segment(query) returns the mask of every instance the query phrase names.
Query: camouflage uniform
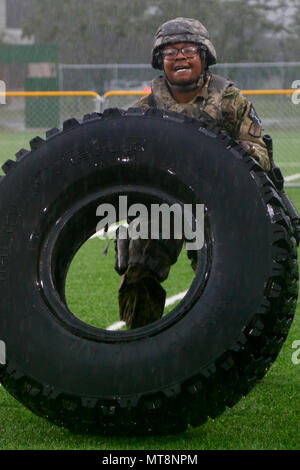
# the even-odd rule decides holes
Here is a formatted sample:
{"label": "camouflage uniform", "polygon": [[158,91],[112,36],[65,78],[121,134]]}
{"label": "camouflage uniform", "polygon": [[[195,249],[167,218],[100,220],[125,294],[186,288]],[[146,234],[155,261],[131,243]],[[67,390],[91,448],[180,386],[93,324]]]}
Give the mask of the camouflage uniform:
{"label": "camouflage uniform", "polygon": [[[148,108],[153,105],[159,109],[180,113],[196,118],[202,122],[224,130],[236,141],[240,143],[253,157],[257,159],[265,170],[271,169],[266,147],[262,138],[261,123],[252,105],[230,81],[217,75],[212,74],[208,71],[205,75],[203,85],[198,93],[190,103],[177,103],[170,92],[165,76],[158,77],[151,82],[152,94],[142,98],[133,106],[137,107]],[[120,284],[119,295],[120,316],[121,320],[125,321],[128,328],[135,328],[146,325],[162,316],[165,300],[165,292],[159,283],[167,278],[171,264],[175,263],[183,245],[183,240],[172,240],[162,243],[156,240],[129,240],[128,249],[128,266]],[[152,56],[152,64],[154,68],[162,69],[162,63],[159,53],[161,45],[178,42],[200,42],[199,37],[206,48],[206,61],[209,66],[216,61],[215,51],[209,39],[209,35],[202,24],[193,20],[179,18],[166,23],[157,31]],[[168,28],[168,34],[163,34],[165,24]],[[196,268],[196,262],[192,259],[192,268]]]}
{"label": "camouflage uniform", "polygon": [[[257,159],[267,172],[270,168],[270,163],[266,147],[262,137],[262,132],[261,123],[255,111],[253,106],[230,81],[220,76],[209,73],[202,88],[196,97],[189,103],[185,104],[176,102],[172,96],[165,81],[164,77],[158,77],[151,82],[151,86],[154,100],[157,108],[167,111],[172,111],[196,118],[204,123],[209,124],[224,130],[235,140],[239,142],[247,148],[246,144],[253,145],[254,149],[252,156]],[[133,107],[149,108],[149,97],[147,96],[140,99]]]}

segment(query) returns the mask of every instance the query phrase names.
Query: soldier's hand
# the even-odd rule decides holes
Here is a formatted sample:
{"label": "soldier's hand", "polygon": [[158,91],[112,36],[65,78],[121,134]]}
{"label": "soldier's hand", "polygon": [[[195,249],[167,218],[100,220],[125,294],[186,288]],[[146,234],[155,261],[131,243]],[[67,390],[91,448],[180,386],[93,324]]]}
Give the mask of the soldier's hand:
{"label": "soldier's hand", "polygon": [[260,164],[265,170],[269,170],[269,159],[267,156],[266,160],[258,153],[256,148],[255,145],[253,145],[251,141],[238,141],[238,142],[244,150]]}
{"label": "soldier's hand", "polygon": [[255,154],[255,149],[254,144],[253,146],[250,142],[244,141],[239,141],[239,143],[243,148],[246,152],[255,157],[254,152]]}

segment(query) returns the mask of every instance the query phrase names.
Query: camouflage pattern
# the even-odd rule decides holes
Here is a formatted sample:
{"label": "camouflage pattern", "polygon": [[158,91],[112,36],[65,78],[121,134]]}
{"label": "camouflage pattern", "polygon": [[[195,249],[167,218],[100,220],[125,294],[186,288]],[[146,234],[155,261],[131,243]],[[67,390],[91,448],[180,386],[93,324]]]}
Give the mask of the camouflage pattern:
{"label": "camouflage pattern", "polygon": [[[261,165],[266,170],[270,170],[270,163],[266,147],[262,137],[262,130],[260,121],[252,105],[230,81],[209,72],[203,86],[196,97],[190,102],[186,104],[176,102],[169,90],[164,77],[155,78],[151,83],[153,97],[157,108],[184,114],[224,130],[235,140],[239,142]],[[183,244],[182,240],[169,240],[169,248],[155,240],[130,240],[129,249],[128,267],[120,285],[119,295],[120,317],[126,322],[127,328],[135,328],[146,325],[160,318],[163,312],[165,300],[165,292],[159,283],[167,277],[171,266],[177,259]],[[149,108],[149,96],[145,96],[136,103],[135,107]],[[190,255],[193,270],[196,270],[196,260]],[[172,244],[176,256],[170,257],[170,248]]]}
{"label": "camouflage pattern", "polygon": [[129,239],[129,246],[128,267],[121,281],[119,291],[119,299],[120,319],[125,322],[128,329],[131,329],[143,326],[161,318],[164,308],[166,294],[160,283],[164,281],[168,276],[172,264],[175,263],[183,245],[183,240],[165,240],[163,241],[147,239]]}
{"label": "camouflage pattern", "polygon": [[152,67],[158,69],[163,69],[162,63],[159,56],[160,56],[159,51],[164,45],[180,42],[192,42],[196,44],[203,45],[207,51],[207,66],[215,64],[217,59],[215,49],[212,43],[211,43],[209,34],[207,30],[201,22],[197,20],[188,18],[181,18],[181,17],[169,21],[161,25],[156,32],[152,50]]}
{"label": "camouflage pattern", "polygon": [[[177,103],[171,94],[164,78],[162,77],[155,78],[151,83],[152,92],[157,108],[184,114],[224,130],[235,140],[239,142],[244,148],[249,149],[252,156],[257,159],[263,168],[267,171],[270,169],[270,163],[266,147],[262,137],[262,129],[260,121],[251,103],[229,80],[209,72],[203,87],[195,98],[190,103]],[[132,106],[136,107],[149,108],[148,100],[148,96],[145,96]]]}
{"label": "camouflage pattern", "polygon": [[155,276],[143,265],[130,265],[126,273],[121,280],[119,291],[119,299],[120,319],[126,323],[127,330],[141,327],[160,319],[163,313],[166,295],[166,293]]}

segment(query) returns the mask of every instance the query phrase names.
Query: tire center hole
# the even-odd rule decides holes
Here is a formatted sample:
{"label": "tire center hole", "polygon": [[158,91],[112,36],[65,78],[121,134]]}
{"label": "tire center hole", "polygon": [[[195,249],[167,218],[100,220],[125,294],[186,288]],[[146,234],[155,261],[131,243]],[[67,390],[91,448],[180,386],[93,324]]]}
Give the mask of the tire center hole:
{"label": "tire center hole", "polygon": [[[69,267],[66,278],[65,291],[65,296],[68,309],[80,320],[97,328],[116,330],[126,330],[125,323],[120,321],[118,297],[118,291],[121,277],[114,268],[115,258],[114,240],[104,240],[95,234],[82,245],[75,255]],[[193,270],[185,249],[183,248],[176,263],[172,265],[167,279],[160,284],[166,290],[166,301],[163,315],[169,313],[181,300],[189,288],[194,276]]]}

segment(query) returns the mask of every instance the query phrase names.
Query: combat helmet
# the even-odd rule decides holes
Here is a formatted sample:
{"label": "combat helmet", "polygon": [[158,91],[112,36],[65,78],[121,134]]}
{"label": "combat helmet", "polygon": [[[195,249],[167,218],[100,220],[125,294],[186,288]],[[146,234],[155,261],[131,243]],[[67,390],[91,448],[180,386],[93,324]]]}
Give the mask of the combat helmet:
{"label": "combat helmet", "polygon": [[164,45],[179,42],[192,42],[198,44],[202,51],[205,51],[205,55],[207,66],[215,64],[217,59],[215,48],[211,42],[209,34],[207,30],[201,22],[195,19],[185,18],[179,17],[163,23],[158,29],[155,35],[152,51],[152,68],[163,70],[163,62],[160,50]]}

